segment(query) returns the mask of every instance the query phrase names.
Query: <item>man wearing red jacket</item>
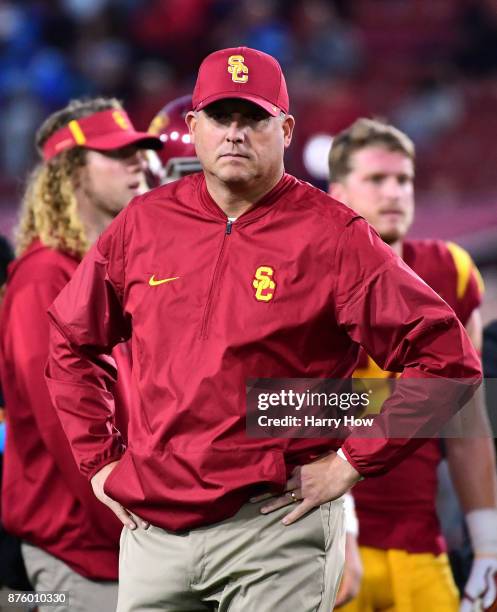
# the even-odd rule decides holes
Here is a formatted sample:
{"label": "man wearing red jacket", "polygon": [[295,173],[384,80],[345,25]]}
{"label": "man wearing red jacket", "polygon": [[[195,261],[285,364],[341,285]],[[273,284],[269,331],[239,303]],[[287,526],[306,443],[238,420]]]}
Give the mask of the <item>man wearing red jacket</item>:
{"label": "man wearing red jacket", "polygon": [[[23,540],[22,551],[30,580],[37,591],[69,591],[70,600],[59,608],[65,610],[110,611],[115,609],[117,594],[118,544],[120,525],[113,514],[93,496],[91,488],[78,471],[65,435],[50,399],[44,377],[48,348],[49,325],[46,310],[74,273],[82,257],[101,232],[134,195],[146,190],[142,147],[160,147],[158,140],[145,133],[135,132],[118,100],[98,98],[86,101],[74,101],[48,118],[38,131],[36,143],[43,159],[29,179],[17,234],[17,260],[11,265],[1,312],[0,371],[6,406],[7,432],[2,489],[2,520],[7,530]],[[121,431],[125,434],[129,398],[130,363],[126,345],[122,345],[113,352],[119,367],[119,379],[113,389],[116,399],[116,415]],[[73,410],[82,408],[74,403]]]}
{"label": "man wearing red jacket", "polygon": [[[356,484],[353,490],[359,521],[359,539],[364,567],[363,585],[358,598],[343,610],[347,612],[374,612],[394,608],[399,612],[458,612],[459,598],[454,584],[436,511],[437,468],[442,456],[442,443],[437,438],[428,441],[386,475]],[[431,287],[451,306],[473,341],[476,348],[481,351],[482,335],[480,311],[482,280],[469,255],[457,245],[435,240],[407,240],[405,236],[413,220],[414,204],[414,145],[409,137],[390,125],[363,118],[335,136],[329,156],[331,195],[345,202],[370,222],[387,244]],[[474,408],[463,437],[448,436],[444,441],[449,467],[467,520],[475,557],[470,578],[466,586],[461,612],[473,610],[473,601],[484,595],[484,605],[488,606],[496,597],[492,582],[497,570],[497,485],[493,445],[484,406],[480,401]],[[397,374],[383,370],[363,350],[355,375],[362,378],[395,378]]]}
{"label": "man wearing red jacket", "polygon": [[[436,413],[418,414],[420,394],[396,393],[372,429],[372,434],[408,419],[416,432],[438,427],[466,400],[480,375],[479,362],[467,335],[450,308],[391,252],[362,218],[328,196],[284,172],[283,152],[290,145],[294,124],[283,74],[275,58],[245,47],[221,50],[206,57],[200,68],[187,121],[203,172],[175,181],[134,200],[101,237],[49,311],[53,323],[47,382],[80,469],[91,481],[96,495],[113,509],[127,527],[121,538],[119,612],[155,608],[172,611],[218,610],[328,612],[332,607],[343,564],[343,510],[341,497],[360,477],[385,472],[419,445],[414,433],[409,439],[347,439],[342,446],[334,439],[252,438],[245,433],[245,386],[247,378],[348,378],[353,372],[361,342],[384,366],[403,371],[404,380],[416,387],[419,379],[437,383],[450,378],[466,379],[465,389],[441,396]],[[116,372],[109,354],[114,345],[131,338],[133,355],[132,405],[127,449],[113,426],[112,386]],[[262,491],[278,492],[271,501],[246,503]],[[137,526],[138,517],[149,527]]]}

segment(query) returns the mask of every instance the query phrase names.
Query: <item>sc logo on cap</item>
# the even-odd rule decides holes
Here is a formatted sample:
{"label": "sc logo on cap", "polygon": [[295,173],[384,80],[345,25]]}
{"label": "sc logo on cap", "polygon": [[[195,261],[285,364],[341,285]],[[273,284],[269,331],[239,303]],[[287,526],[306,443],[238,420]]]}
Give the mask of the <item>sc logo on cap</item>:
{"label": "sc logo on cap", "polygon": [[228,58],[228,71],[232,76],[232,81],[236,83],[246,83],[248,80],[248,67],[244,63],[244,57],[240,55],[233,55]]}

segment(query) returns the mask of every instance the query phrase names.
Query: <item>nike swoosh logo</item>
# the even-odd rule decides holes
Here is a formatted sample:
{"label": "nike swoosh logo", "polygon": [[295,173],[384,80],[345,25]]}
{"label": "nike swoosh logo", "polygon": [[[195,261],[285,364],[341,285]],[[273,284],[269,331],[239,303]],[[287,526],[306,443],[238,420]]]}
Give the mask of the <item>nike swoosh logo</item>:
{"label": "nike swoosh logo", "polygon": [[177,279],[181,277],[174,277],[163,279],[157,280],[155,279],[155,275],[152,275],[149,280],[149,285],[151,286],[155,286],[163,284]]}

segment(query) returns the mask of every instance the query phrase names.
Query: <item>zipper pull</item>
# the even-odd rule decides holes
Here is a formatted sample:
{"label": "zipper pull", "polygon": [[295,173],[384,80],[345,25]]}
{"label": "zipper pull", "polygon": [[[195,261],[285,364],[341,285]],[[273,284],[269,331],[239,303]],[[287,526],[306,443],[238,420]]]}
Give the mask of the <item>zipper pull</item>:
{"label": "zipper pull", "polygon": [[226,225],[226,232],[225,230],[226,235],[230,235],[232,230],[233,221],[231,220],[227,220]]}

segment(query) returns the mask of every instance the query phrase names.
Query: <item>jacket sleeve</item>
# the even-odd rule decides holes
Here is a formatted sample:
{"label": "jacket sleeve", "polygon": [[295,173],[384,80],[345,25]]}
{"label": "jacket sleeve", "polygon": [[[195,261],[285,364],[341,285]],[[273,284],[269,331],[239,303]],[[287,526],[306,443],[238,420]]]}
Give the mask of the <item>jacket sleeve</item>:
{"label": "jacket sleeve", "polygon": [[[89,479],[104,465],[119,458],[124,451],[122,437],[115,425],[115,409],[113,391],[117,378],[117,368],[111,353],[114,346],[130,338],[131,332],[129,320],[123,311],[122,298],[124,272],[122,236],[123,213],[102,236],[85,257],[71,280],[49,309],[51,328],[49,357],[46,370],[46,379],[50,393],[79,468]],[[112,271],[109,263],[112,258]]]}
{"label": "jacket sleeve", "polygon": [[57,414],[50,399],[43,373],[47,357],[49,330],[49,322],[45,311],[70,278],[63,270],[55,266],[46,270],[44,277],[32,280],[16,292],[12,299],[5,340],[9,347],[9,359],[13,368],[10,384],[15,385],[20,398],[27,403],[37,424],[37,430],[47,451],[53,458],[67,486],[74,496],[87,507],[92,494],[88,485],[81,476],[73,459],[72,453]]}
{"label": "jacket sleeve", "polygon": [[334,260],[336,284],[335,289],[335,304],[337,320],[353,340],[361,345],[382,369],[402,373],[395,388],[372,427],[360,426],[352,428],[352,434],[345,442],[342,449],[348,460],[363,476],[378,475],[389,470],[423,443],[423,439],[437,434],[441,428],[469,399],[481,380],[481,370],[479,360],[470,340],[452,309],[389,248],[363,219],[356,217],[350,221],[338,244]]}

